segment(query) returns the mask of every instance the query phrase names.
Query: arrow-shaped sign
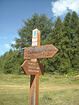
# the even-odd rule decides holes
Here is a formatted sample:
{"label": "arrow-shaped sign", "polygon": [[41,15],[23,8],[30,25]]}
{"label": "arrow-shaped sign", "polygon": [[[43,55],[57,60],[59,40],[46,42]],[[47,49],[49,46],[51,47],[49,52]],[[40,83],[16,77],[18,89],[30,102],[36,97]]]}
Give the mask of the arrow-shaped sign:
{"label": "arrow-shaped sign", "polygon": [[29,61],[25,60],[21,67],[23,68],[24,72],[28,75],[34,75],[38,74],[39,75],[43,75],[44,73],[44,68],[43,64],[42,64],[37,61],[38,62]]}
{"label": "arrow-shaped sign", "polygon": [[50,58],[54,56],[56,54],[58,50],[54,45],[42,45],[44,46],[34,47],[29,47],[24,49],[24,59],[31,59],[44,58]]}

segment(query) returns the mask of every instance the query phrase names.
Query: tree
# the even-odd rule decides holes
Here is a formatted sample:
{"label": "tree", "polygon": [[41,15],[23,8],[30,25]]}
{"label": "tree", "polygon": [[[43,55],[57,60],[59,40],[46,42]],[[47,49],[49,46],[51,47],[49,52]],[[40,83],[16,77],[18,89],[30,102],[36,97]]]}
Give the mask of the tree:
{"label": "tree", "polygon": [[71,33],[72,43],[72,56],[73,54],[72,61],[72,66],[75,71],[77,71],[78,70],[79,72],[79,58],[78,60],[79,56],[79,18],[77,14],[75,13],[77,12],[73,12],[72,14],[71,21],[71,27],[70,25],[71,29]]}
{"label": "tree", "polygon": [[52,67],[52,71],[64,72],[65,71],[64,68],[64,63],[66,62],[62,62],[63,58],[63,54],[64,52],[62,48],[64,40],[63,37],[64,39],[63,34],[63,24],[59,16],[55,22],[54,27],[51,33],[50,33],[48,38],[47,39],[48,44],[52,44],[56,46],[58,48],[58,52],[55,56],[54,58],[48,60],[49,64],[50,65],[51,63],[51,66],[48,67],[50,67],[50,71]]}
{"label": "tree", "polygon": [[2,72],[11,74],[16,73],[18,73],[18,75],[21,71],[21,64],[22,64],[24,60],[23,61],[23,56],[18,50],[14,51],[11,49],[10,50],[10,51],[5,53],[1,58],[1,62],[0,60],[1,63],[0,70],[2,70]]}
{"label": "tree", "polygon": [[52,24],[52,19],[48,19],[46,16],[46,15],[43,14],[39,16],[38,14],[35,14],[31,17],[33,18],[27,19],[28,20],[24,21],[24,25],[19,31],[19,37],[21,38],[16,38],[15,42],[16,40],[16,44],[12,45],[17,49],[21,49],[25,47],[31,46],[32,42],[31,44],[32,40],[31,42],[32,38],[32,30],[36,28],[39,28],[37,29],[41,30],[41,44],[44,44],[46,39],[48,36],[48,34],[52,31],[52,27],[53,23]]}
{"label": "tree", "polygon": [[[24,25],[19,31],[19,37],[21,37],[16,39],[16,41],[15,39],[16,43],[17,44],[11,45],[17,49],[21,49],[25,47],[28,47],[32,45],[32,30],[36,28],[38,28],[41,32],[41,45],[44,45],[46,43],[46,39],[47,39],[49,34],[50,32],[51,34],[53,25],[52,18],[50,19],[47,18],[45,14],[43,14],[39,16],[38,14],[35,14],[31,17],[33,18],[27,19],[28,20],[24,21]],[[47,63],[46,64],[47,66]]]}
{"label": "tree", "polygon": [[[50,32],[48,39],[47,37],[47,42],[50,43],[54,44],[58,49],[59,50],[58,52],[53,59],[50,59],[48,60],[50,68],[51,68],[52,65],[54,69],[54,70],[58,71],[60,73],[67,73],[73,70],[73,63],[74,61],[75,65],[77,65],[78,68],[78,62],[75,62],[75,61],[78,56],[76,57],[75,58],[74,60],[75,53],[75,52],[73,52],[76,50],[76,53],[78,55],[77,52],[78,52],[78,48],[76,49],[74,50],[74,47],[72,47],[76,45],[78,46],[78,42],[77,43],[76,39],[78,40],[78,38],[76,38],[76,35],[78,36],[77,33],[75,33],[74,29],[75,30],[79,31],[78,30],[78,28],[73,28],[78,24],[78,20],[77,22],[78,18],[77,16],[73,11],[72,15],[72,17],[70,13],[66,13],[68,14],[65,16],[63,23],[60,18],[59,16],[55,22],[54,28],[53,29],[51,33]],[[75,38],[74,36],[74,32],[75,34]],[[73,23],[72,21],[73,19]]]}

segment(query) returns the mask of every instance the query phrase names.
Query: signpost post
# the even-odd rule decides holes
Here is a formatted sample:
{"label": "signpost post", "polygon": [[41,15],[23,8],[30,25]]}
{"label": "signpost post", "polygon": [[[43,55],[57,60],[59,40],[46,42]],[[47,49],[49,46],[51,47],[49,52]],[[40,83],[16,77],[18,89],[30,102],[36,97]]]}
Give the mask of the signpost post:
{"label": "signpost post", "polygon": [[[30,75],[30,104],[28,105],[38,105],[39,103],[39,75],[43,75],[44,73],[44,68],[43,63],[42,65],[39,61],[39,58],[50,58],[54,56],[57,52],[58,50],[55,46],[51,45],[48,45],[40,46],[40,31],[38,29],[34,29],[36,30],[33,30],[32,35],[32,47],[25,48],[24,51],[24,59],[26,59],[22,65],[22,67],[24,71],[27,75]],[[30,59],[32,60],[29,60]]]}

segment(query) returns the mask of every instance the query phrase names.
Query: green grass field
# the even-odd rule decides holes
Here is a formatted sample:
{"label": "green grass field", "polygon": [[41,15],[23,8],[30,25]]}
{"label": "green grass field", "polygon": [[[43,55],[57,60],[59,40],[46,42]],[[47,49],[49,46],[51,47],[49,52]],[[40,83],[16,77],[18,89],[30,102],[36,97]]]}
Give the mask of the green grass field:
{"label": "green grass field", "polygon": [[[79,105],[79,78],[77,78],[70,76],[65,75],[63,76],[47,74],[43,75],[45,76],[40,76],[39,87],[40,85],[39,90],[39,105]],[[21,75],[8,75],[0,74],[0,105],[29,105],[29,84],[30,78],[29,76]]]}

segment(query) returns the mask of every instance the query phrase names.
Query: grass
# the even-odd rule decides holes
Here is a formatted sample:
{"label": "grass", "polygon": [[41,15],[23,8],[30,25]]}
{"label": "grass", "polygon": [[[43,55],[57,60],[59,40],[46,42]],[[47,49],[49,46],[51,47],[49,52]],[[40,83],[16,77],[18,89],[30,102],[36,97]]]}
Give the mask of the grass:
{"label": "grass", "polygon": [[[44,76],[40,76],[39,83],[40,84],[39,87],[39,105],[79,105],[79,78],[76,78],[71,76],[63,75],[65,76],[60,75],[56,75],[46,74]],[[0,105],[29,105],[29,86],[30,76],[20,75],[10,75],[0,74]]]}

